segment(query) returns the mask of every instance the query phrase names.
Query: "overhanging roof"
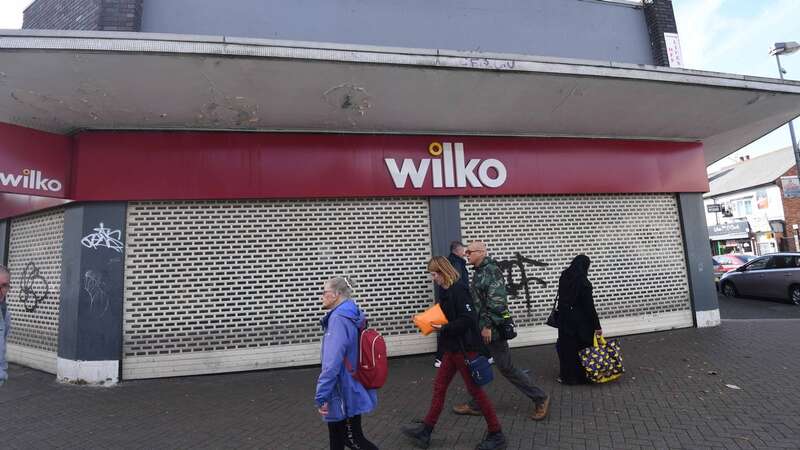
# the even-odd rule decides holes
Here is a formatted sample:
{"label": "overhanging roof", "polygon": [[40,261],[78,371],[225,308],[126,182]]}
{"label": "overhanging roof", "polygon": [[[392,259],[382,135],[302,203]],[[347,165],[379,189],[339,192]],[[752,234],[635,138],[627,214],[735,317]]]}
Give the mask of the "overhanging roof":
{"label": "overhanging roof", "polygon": [[67,135],[83,129],[203,129],[272,131],[518,135],[703,141],[707,163],[714,162],[800,115],[800,82],[649,66],[516,55],[338,45],[220,37],[124,33],[45,31],[0,31],[0,121]]}
{"label": "overhanging roof", "polygon": [[785,148],[762,155],[758,157],[739,162],[732,167],[725,169],[725,173],[709,181],[709,192],[703,195],[707,198],[773,183],[788,171],[796,164],[792,147]]}

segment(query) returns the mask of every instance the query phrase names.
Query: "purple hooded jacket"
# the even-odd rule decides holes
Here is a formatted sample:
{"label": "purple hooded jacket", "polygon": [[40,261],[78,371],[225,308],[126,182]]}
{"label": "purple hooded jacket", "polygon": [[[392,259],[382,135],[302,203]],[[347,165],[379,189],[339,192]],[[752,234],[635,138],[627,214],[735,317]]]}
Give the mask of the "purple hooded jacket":
{"label": "purple hooded jacket", "polygon": [[324,332],[321,351],[321,372],[318,379],[315,398],[317,408],[328,402],[329,414],[323,418],[327,422],[337,422],[358,415],[372,411],[377,405],[376,389],[366,389],[348,373],[344,363],[344,356],[348,358],[352,367],[357,368],[359,328],[365,325],[366,319],[365,315],[356,305],[352,299],[347,299],[323,317],[322,324]]}

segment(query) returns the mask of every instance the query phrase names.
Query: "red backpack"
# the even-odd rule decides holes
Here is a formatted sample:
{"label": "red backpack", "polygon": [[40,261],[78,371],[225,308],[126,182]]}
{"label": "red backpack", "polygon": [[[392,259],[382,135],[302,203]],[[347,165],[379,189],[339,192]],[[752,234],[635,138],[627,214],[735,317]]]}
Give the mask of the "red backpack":
{"label": "red backpack", "polygon": [[359,344],[358,367],[354,371],[347,357],[344,358],[347,371],[359,382],[367,389],[375,389],[380,388],[384,385],[388,375],[388,367],[387,348],[384,339],[380,333],[373,329],[369,328],[365,327],[359,330]]}

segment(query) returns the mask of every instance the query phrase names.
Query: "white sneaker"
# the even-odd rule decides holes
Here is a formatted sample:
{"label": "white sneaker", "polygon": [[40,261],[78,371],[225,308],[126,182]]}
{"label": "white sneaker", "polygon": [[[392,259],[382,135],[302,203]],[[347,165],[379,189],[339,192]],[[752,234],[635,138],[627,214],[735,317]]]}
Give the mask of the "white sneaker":
{"label": "white sneaker", "polygon": [[493,357],[489,357],[488,359],[488,363],[491,365],[494,364],[494,359]]}
{"label": "white sneaker", "polygon": [[437,368],[441,367],[442,363],[440,359],[435,359],[434,366],[436,368]]}

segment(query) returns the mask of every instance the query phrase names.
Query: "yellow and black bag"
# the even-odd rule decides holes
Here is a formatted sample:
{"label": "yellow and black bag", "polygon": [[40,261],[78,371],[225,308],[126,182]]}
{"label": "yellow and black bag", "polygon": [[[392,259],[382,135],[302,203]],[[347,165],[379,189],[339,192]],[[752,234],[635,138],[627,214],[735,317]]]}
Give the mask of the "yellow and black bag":
{"label": "yellow and black bag", "polygon": [[591,382],[596,383],[605,383],[613,381],[619,378],[624,373],[624,369],[622,355],[618,340],[614,339],[607,340],[603,337],[594,335],[593,346],[585,348],[579,351],[579,356],[581,363],[585,370],[587,379]]}

